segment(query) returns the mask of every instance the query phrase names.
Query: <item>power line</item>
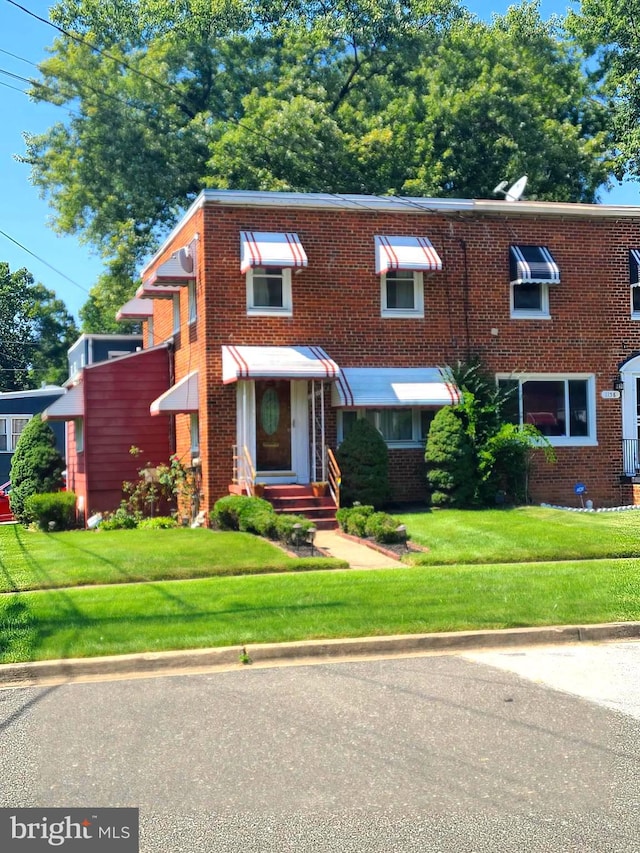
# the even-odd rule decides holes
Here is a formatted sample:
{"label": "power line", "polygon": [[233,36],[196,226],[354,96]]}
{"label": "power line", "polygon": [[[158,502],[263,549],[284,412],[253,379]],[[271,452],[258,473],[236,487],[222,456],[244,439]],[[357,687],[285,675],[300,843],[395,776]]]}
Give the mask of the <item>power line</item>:
{"label": "power line", "polygon": [[10,241],[45,265],[72,284],[77,287],[85,293],[90,294],[90,291],[50,264],[4,231],[0,229],[0,234]]}

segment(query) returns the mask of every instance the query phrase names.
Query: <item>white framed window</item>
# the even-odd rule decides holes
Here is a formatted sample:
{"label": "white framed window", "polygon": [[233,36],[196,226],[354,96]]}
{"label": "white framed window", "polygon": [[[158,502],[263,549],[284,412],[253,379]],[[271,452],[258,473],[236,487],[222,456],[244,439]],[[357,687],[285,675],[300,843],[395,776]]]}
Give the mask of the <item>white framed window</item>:
{"label": "white framed window", "polygon": [[635,285],[630,287],[631,294],[630,298],[631,304],[631,315],[633,319],[640,319],[640,285]]}
{"label": "white framed window", "polygon": [[403,318],[424,317],[424,293],[423,272],[417,271],[394,269],[381,275],[381,316]]}
{"label": "white framed window", "polygon": [[337,421],[338,435],[338,444],[346,437],[357,419],[366,418],[378,429],[388,446],[392,448],[405,448],[424,447],[431,422],[437,410],[412,407],[407,406],[395,408],[374,408],[342,409],[338,411]]}
{"label": "white framed window", "polygon": [[518,424],[532,424],[555,446],[580,446],[596,444],[595,396],[595,380],[592,374],[535,374],[521,376],[516,379],[512,377],[498,377],[498,383],[505,388],[512,388],[513,392],[507,405],[507,414],[511,422]]}
{"label": "white framed window", "polygon": [[74,430],[74,441],[75,439],[76,452],[80,453],[84,451],[84,418],[77,418],[73,420]]}
{"label": "white framed window", "polygon": [[188,322],[190,325],[196,322],[197,318],[196,282],[195,280],[190,280],[187,287],[188,295]]}
{"label": "white framed window", "polygon": [[173,334],[177,334],[180,330],[180,298],[179,294],[175,294],[172,298]]}
{"label": "white framed window", "polygon": [[199,417],[198,413],[190,413],[190,441],[191,445],[190,450],[192,455],[198,455],[200,446],[199,423]]}
{"label": "white framed window", "polygon": [[260,267],[256,266],[248,270],[246,274],[247,302],[247,314],[254,315],[277,315],[292,316],[292,300],[291,269],[287,267]]}
{"label": "white framed window", "polygon": [[512,283],[510,289],[510,310],[511,318],[518,319],[550,319],[549,292],[549,286],[545,283],[540,282],[534,283]]}
{"label": "white framed window", "polygon": [[0,418],[0,452],[7,452],[12,453],[14,452],[21,433],[29,421],[31,416],[18,415],[18,416],[5,415]]}

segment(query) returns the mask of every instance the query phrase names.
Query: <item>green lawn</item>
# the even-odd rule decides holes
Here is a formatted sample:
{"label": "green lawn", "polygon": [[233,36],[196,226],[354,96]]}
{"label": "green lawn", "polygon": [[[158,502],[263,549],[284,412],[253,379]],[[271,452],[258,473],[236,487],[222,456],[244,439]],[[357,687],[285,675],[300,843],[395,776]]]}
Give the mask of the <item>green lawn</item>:
{"label": "green lawn", "polygon": [[263,539],[245,533],[214,532],[203,529],[84,531],[48,534],[28,530],[18,525],[0,526],[0,592],[73,586],[89,584],[107,584],[206,577],[223,574],[244,574],[346,567],[346,563],[335,559],[290,557],[279,548]]}
{"label": "green lawn", "polygon": [[[249,535],[195,530],[34,533],[15,526],[0,527],[0,574],[5,592],[0,595],[0,662],[7,662],[308,639],[640,619],[640,560],[635,543],[640,517],[638,513],[577,514],[530,508],[522,510],[457,513],[446,511],[403,516],[412,534],[432,550],[422,557],[442,564],[373,571],[298,571],[302,568],[337,566],[336,561],[308,562],[291,558],[272,545]],[[581,543],[585,561],[575,558]]]}
{"label": "green lawn", "polygon": [[579,513],[536,507],[477,511],[441,510],[400,515],[413,541],[430,549],[426,553],[411,558],[411,562],[423,565],[433,565],[469,563],[527,562],[563,559],[568,560],[613,557],[640,556],[640,510],[593,513]]}

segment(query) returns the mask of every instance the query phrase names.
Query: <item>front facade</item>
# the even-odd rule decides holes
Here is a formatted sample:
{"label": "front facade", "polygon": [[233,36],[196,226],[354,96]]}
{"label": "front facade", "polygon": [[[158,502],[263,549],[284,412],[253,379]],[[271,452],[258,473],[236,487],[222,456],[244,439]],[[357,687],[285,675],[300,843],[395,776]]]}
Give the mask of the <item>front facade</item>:
{"label": "front facade", "polygon": [[530,488],[533,500],[580,506],[576,485],[582,483],[596,507],[634,504],[635,479],[640,469],[638,446],[640,401],[640,208],[526,202],[443,200],[301,194],[204,191],[142,274],[142,286],[122,316],[142,321],[145,347],[171,343],[172,382],[150,405],[151,416],[171,425],[177,456],[198,469],[202,484],[201,508],[207,510],[231,487],[246,489],[254,483],[303,483],[329,479],[327,450],[335,450],[357,417],[372,419],[388,443],[395,501],[425,499],[424,443],[431,419],[439,407],[459,401],[458,391],[447,382],[445,367],[477,355],[499,381],[517,385],[513,419],[537,425],[557,451],[554,466],[537,458]]}

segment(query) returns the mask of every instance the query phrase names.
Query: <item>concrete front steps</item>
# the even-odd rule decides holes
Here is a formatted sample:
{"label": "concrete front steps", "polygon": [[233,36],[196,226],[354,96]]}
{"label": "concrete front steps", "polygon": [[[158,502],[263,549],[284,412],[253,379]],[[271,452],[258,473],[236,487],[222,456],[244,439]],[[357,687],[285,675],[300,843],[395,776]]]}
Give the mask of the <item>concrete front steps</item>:
{"label": "concrete front steps", "polygon": [[331,496],[321,497],[315,497],[311,485],[294,484],[290,485],[265,485],[263,497],[271,503],[277,513],[302,515],[312,520],[317,530],[333,530],[337,528],[336,515],[336,504]]}

